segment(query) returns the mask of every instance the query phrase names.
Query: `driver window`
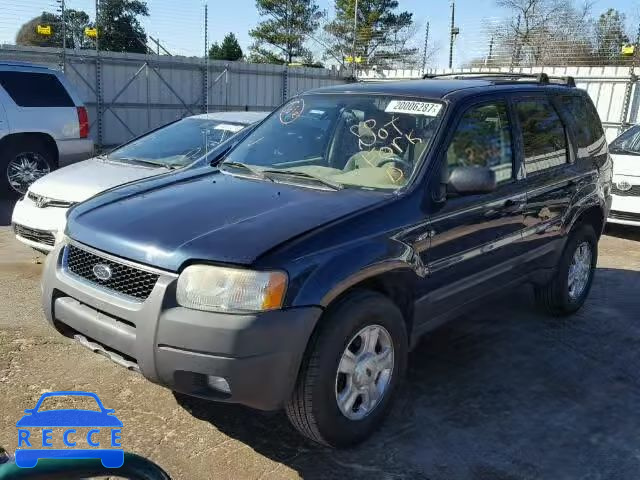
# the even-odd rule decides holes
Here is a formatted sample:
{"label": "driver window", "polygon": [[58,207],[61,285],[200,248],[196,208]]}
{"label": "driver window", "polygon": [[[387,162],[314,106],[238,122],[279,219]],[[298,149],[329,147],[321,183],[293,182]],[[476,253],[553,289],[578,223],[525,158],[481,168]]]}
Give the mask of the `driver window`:
{"label": "driver window", "polygon": [[495,171],[497,184],[507,182],[513,178],[513,162],[511,132],[508,118],[506,102],[495,102],[472,107],[462,117],[447,151],[447,163],[449,172],[459,166],[477,166],[488,167]]}

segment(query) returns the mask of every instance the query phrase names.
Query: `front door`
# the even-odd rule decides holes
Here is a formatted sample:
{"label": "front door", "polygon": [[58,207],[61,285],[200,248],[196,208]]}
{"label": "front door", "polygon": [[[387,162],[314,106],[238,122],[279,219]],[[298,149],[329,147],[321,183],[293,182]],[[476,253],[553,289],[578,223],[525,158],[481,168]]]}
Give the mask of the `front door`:
{"label": "front door", "polygon": [[492,193],[457,196],[449,192],[431,207],[431,241],[426,260],[430,272],[424,283],[422,295],[416,305],[416,326],[418,330],[426,330],[438,323],[440,317],[455,310],[471,300],[486,293],[486,289],[508,279],[511,272],[509,261],[514,256],[524,225],[523,209],[527,200],[517,173],[510,107],[504,98],[471,105],[459,115],[456,128],[450,136],[446,150],[440,161],[438,178],[446,182],[451,172],[458,166],[482,166],[491,168],[496,174],[497,188]]}

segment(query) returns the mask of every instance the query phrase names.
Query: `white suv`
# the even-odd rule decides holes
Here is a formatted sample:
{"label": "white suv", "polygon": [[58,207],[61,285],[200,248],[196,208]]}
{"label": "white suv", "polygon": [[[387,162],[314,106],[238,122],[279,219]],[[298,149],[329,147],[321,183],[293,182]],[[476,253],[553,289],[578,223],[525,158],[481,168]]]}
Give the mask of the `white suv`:
{"label": "white suv", "polygon": [[0,195],[20,196],[25,194],[30,184],[50,171],[77,161],[90,157],[93,151],[93,142],[89,137],[89,122],[87,112],[81,100],[70,86],[61,72],[42,66],[17,62],[0,62]]}
{"label": "white suv", "polygon": [[611,223],[618,223],[640,227],[640,124],[633,126],[624,132],[610,144],[609,149],[613,160],[614,168],[612,191],[612,207],[607,221]]}

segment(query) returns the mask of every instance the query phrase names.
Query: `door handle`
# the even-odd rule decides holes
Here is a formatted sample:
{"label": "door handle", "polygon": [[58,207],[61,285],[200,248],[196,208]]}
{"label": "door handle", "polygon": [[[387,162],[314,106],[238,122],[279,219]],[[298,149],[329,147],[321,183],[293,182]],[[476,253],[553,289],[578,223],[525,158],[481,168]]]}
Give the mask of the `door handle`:
{"label": "door handle", "polygon": [[503,210],[504,208],[510,212],[514,212],[515,213],[524,211],[526,203],[525,201],[519,200],[508,199],[504,202],[503,206]]}

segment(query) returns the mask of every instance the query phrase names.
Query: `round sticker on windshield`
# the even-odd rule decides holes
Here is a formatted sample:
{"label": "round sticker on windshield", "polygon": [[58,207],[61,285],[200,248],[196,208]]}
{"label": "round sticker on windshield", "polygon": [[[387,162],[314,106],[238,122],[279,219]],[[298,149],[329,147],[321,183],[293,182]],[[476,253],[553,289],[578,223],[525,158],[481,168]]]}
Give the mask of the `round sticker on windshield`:
{"label": "round sticker on windshield", "polygon": [[283,107],[279,115],[280,122],[283,124],[288,124],[293,122],[299,118],[302,114],[304,110],[304,100],[300,98],[292,101]]}

